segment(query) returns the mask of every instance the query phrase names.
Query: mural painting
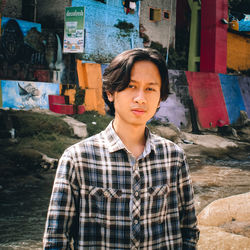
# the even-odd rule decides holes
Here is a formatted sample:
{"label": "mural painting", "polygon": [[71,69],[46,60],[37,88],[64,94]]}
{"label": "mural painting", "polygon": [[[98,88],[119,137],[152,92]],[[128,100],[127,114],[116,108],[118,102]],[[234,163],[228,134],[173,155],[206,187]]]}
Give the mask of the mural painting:
{"label": "mural painting", "polygon": [[60,90],[59,89],[59,84],[51,83],[36,82],[22,81],[15,81],[1,80],[2,100],[2,107],[7,108],[7,107],[11,108],[20,109],[31,109],[36,108],[45,109],[49,109],[48,95],[59,95]]}
{"label": "mural painting", "polygon": [[58,54],[58,49],[60,41],[56,35],[51,33],[42,33],[41,24],[21,20],[2,17],[1,22],[0,56],[0,78],[3,79],[37,81],[43,81],[50,82],[54,74],[50,74],[50,70],[56,70],[56,65],[60,64],[57,59],[60,55],[60,60],[62,60],[62,53]]}

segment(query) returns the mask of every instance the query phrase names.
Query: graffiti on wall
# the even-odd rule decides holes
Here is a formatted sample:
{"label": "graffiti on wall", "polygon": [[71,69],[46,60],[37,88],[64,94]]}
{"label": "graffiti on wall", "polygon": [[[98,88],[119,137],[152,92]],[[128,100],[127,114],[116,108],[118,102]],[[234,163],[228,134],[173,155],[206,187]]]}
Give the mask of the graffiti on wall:
{"label": "graffiti on wall", "polygon": [[40,24],[20,20],[3,17],[1,19],[1,28],[0,51],[0,78],[3,79],[20,80],[39,81],[37,76],[41,75],[41,71],[47,74],[46,81],[50,81],[50,76],[46,70],[51,69],[51,65],[54,66],[57,59],[57,54],[58,40],[55,34],[46,33],[42,33]]}
{"label": "graffiti on wall", "polygon": [[22,81],[15,81],[1,80],[2,98],[2,105],[5,109],[6,107],[20,109],[31,109],[36,108],[45,109],[49,109],[48,95],[59,95],[60,90],[59,89],[59,84],[51,83],[34,82]]}

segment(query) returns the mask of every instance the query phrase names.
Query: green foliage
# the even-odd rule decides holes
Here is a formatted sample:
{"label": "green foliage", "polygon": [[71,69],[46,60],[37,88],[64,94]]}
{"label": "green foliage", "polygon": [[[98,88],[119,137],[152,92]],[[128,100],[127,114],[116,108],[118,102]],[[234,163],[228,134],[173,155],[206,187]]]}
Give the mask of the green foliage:
{"label": "green foliage", "polygon": [[74,118],[86,124],[87,126],[88,135],[91,136],[95,134],[100,132],[106,128],[109,123],[113,118],[113,117],[107,115],[103,116],[94,111],[88,111],[80,115],[76,114],[77,115],[73,115]]}
{"label": "green foliage", "polygon": [[152,41],[150,47],[150,48],[158,50],[164,58],[166,58],[167,52],[167,48],[163,47],[162,44],[161,44],[157,42]]}
{"label": "green foliage", "polygon": [[76,89],[75,100],[75,105],[82,105],[84,102],[85,94],[85,90],[80,88],[81,87],[77,87]]}
{"label": "green foliage", "polygon": [[[12,121],[13,126],[15,130],[15,135],[17,139],[17,143],[12,145],[13,149],[9,152],[27,149],[36,150],[49,156],[50,157],[59,158],[65,149],[71,145],[79,141],[79,138],[76,138],[74,134],[72,129],[62,119],[64,116],[57,117],[59,116],[50,115],[42,113],[38,113],[29,111],[20,111],[9,110],[5,112],[7,112]],[[9,158],[12,160],[19,160],[15,159]],[[2,121],[0,119],[0,124]],[[6,149],[8,151],[7,146]]]}
{"label": "green foliage", "polygon": [[61,118],[49,115],[43,114],[27,111],[13,111],[9,113],[14,123],[13,125],[16,131],[17,136],[22,137],[31,137],[42,133],[45,134],[50,134],[48,135],[54,134],[72,136],[73,134],[72,130]]}
{"label": "green foliage", "polygon": [[169,51],[168,62],[168,67],[169,69],[186,70],[188,69],[188,61],[189,41],[189,32],[188,32],[185,30],[181,30],[176,33],[176,44],[175,49],[171,47],[170,47]]}
{"label": "green foliage", "polygon": [[115,27],[125,32],[125,33],[129,33],[133,30],[134,26],[132,23],[129,23],[124,20],[122,21],[123,20],[118,20],[118,23],[114,25]]}

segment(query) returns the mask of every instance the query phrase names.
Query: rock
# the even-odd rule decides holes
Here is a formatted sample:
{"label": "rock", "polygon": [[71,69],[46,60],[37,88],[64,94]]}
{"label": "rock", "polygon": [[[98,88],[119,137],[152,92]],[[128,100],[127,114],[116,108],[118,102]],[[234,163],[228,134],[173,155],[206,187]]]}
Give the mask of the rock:
{"label": "rock", "polygon": [[[225,138],[215,135],[202,135],[192,134],[184,132],[183,133],[182,131],[181,136],[182,141],[189,141],[194,143],[192,144],[182,144],[181,146],[185,151],[188,154],[195,155],[199,154],[201,155],[205,155],[217,158],[221,157],[226,154],[238,148],[237,144]],[[192,152],[194,151],[195,153]]]}
{"label": "rock", "polygon": [[192,134],[184,132],[182,132],[182,138],[186,140],[191,141],[195,144],[200,145],[207,148],[218,149],[218,148],[221,149],[235,148],[239,147],[233,142],[222,137],[214,135],[202,135]]}
{"label": "rock", "polygon": [[198,250],[249,250],[250,248],[250,239],[246,237],[239,235],[233,234],[223,231],[224,230],[218,227],[204,226],[199,225],[200,233],[200,238],[198,244]]}
{"label": "rock", "polygon": [[246,237],[250,238],[250,221],[248,222],[243,222],[234,221],[226,223],[223,225],[219,227],[223,229],[227,232],[235,234],[242,235]]}
{"label": "rock", "polygon": [[244,222],[249,221],[250,223],[250,192],[242,194],[231,196],[226,198],[220,199],[217,200],[211,203],[200,212],[198,216],[198,220],[200,225],[211,226],[220,226],[224,224],[229,222],[236,221]]}
{"label": "rock", "polygon": [[46,169],[54,169],[56,168],[58,163],[58,159],[48,157],[48,156],[42,153],[41,152],[42,157],[42,161],[41,166]]}
{"label": "rock", "polygon": [[154,132],[160,136],[170,140],[176,143],[180,142],[180,132],[178,128],[171,124],[172,125],[166,126],[155,126],[154,130],[153,128],[153,132]]}
{"label": "rock", "polygon": [[238,130],[238,134],[241,140],[246,142],[250,142],[250,126],[245,126],[247,127],[244,127]]}
{"label": "rock", "polygon": [[72,126],[75,135],[81,138],[86,138],[88,136],[87,129],[87,125],[74,119],[71,117],[67,117],[62,119],[65,121],[71,128]]}
{"label": "rock", "polygon": [[198,243],[198,249],[204,250],[209,249],[209,250],[214,249],[223,250],[232,249],[239,250],[246,249],[250,249],[250,192],[242,194],[229,197],[217,200],[211,203],[199,213],[198,218],[198,223],[200,231],[200,239]]}

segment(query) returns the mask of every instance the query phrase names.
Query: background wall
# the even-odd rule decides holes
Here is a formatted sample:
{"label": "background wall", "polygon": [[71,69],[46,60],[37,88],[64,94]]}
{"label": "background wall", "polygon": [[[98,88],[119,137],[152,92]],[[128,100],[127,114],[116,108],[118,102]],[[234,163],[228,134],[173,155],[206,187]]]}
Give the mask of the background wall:
{"label": "background wall", "polygon": [[6,108],[27,109],[39,108],[44,109],[49,109],[48,95],[59,95],[59,84],[51,83],[35,82],[13,81],[2,80],[0,85],[2,94],[1,98],[2,100],[2,107]]}
{"label": "background wall", "polygon": [[[160,43],[163,47],[169,48],[170,44],[174,47],[175,41],[175,37],[176,15],[176,0],[170,0],[166,1],[158,0],[143,0],[142,2],[141,0],[140,21],[141,26],[142,25],[143,29],[143,33],[145,33],[149,38],[152,41]],[[157,22],[150,21],[149,18],[149,9],[150,7],[155,8],[160,8],[161,10],[161,20]],[[167,11],[169,14],[169,19],[164,19],[163,16],[163,11]]]}
{"label": "background wall", "polygon": [[169,70],[171,91],[172,93],[166,101],[161,103],[160,110],[156,113],[155,118],[171,122],[180,128],[190,128],[191,120],[190,100],[192,100],[195,108],[198,125],[202,128],[207,128],[219,126],[222,124],[235,124],[240,117],[240,111],[245,111],[250,118],[250,77],[237,76],[213,73],[199,72],[189,72]]}
{"label": "background wall", "polygon": [[[2,3],[4,8],[3,7],[2,16],[4,16],[14,18],[21,18],[22,16],[22,0],[6,0],[5,3]],[[2,0],[1,2],[3,2]]]}
{"label": "background wall", "polygon": [[[98,62],[104,62],[109,61],[116,55],[128,49],[135,47],[143,47],[142,41],[139,37],[139,2],[137,2],[137,6],[136,10],[134,14],[126,14],[123,6],[121,1],[110,0],[105,4],[97,1],[91,0],[72,0],[72,6],[85,6],[85,39],[85,52],[82,56],[82,59],[95,61]],[[124,29],[114,27],[119,24],[119,21],[125,21]],[[133,28],[129,29],[129,26],[126,27],[126,23],[132,24]]]}
{"label": "background wall", "polygon": [[[169,70],[171,93],[166,101],[162,102],[158,111],[154,117],[163,121],[172,123],[182,129],[190,129],[192,122],[192,116],[195,112],[199,128],[207,128],[236,123],[240,116],[240,111],[245,111],[248,117],[250,117],[250,77],[237,76],[221,74],[200,72],[189,72],[185,71]],[[48,95],[60,95],[59,84],[54,83],[11,81],[2,80],[0,87],[0,106],[21,109],[30,109],[36,107],[48,109]],[[91,75],[101,75],[101,67],[94,67],[90,65],[93,69]],[[102,65],[103,69],[107,65]],[[192,111],[192,105],[194,108]]]}

